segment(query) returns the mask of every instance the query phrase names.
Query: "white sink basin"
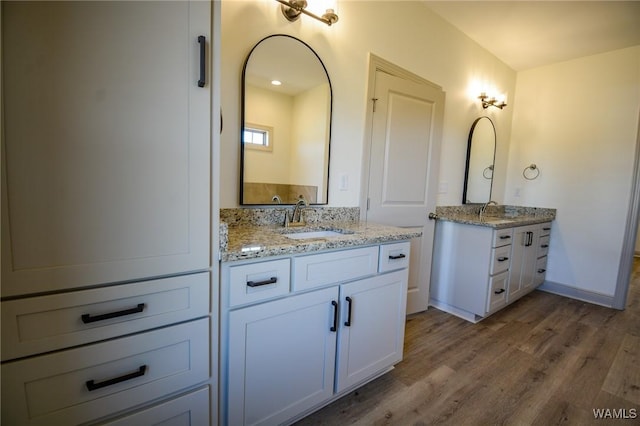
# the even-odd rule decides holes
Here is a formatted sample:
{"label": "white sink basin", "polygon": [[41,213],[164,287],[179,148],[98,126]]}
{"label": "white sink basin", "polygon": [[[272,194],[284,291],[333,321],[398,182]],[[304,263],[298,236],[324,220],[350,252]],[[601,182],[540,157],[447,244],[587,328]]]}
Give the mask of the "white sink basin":
{"label": "white sink basin", "polygon": [[328,230],[320,230],[318,231],[312,231],[284,234],[285,237],[292,239],[304,239],[323,238],[340,236],[345,234],[339,232]]}

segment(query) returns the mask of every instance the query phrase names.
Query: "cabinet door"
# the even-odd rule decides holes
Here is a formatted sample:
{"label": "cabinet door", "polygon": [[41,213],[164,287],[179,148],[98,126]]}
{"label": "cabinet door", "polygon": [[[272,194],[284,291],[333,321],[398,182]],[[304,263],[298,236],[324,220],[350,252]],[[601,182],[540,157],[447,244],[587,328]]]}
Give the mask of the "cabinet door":
{"label": "cabinet door", "polygon": [[229,312],[229,350],[228,418],[226,423],[232,425],[278,424],[332,397],[335,363],[338,287],[329,288]]}
{"label": "cabinet door", "polygon": [[537,225],[531,225],[514,228],[514,238],[512,246],[512,256],[508,301],[510,302],[520,297],[533,288],[535,281],[536,273],[535,269],[537,260],[537,255],[538,240],[540,233],[540,227]]}
{"label": "cabinet door", "polygon": [[207,49],[211,28],[210,2],[194,1],[104,2],[2,2],[3,132],[2,217],[2,296],[9,296],[129,280],[208,268],[209,263],[210,113],[210,84],[199,87],[201,53],[198,36],[206,36],[205,59],[211,57]]}
{"label": "cabinet door", "polygon": [[399,271],[341,285],[340,290],[341,315],[337,367],[336,392],[340,392],[379,372],[382,372],[402,359],[406,310],[406,291],[408,276],[408,269]]}

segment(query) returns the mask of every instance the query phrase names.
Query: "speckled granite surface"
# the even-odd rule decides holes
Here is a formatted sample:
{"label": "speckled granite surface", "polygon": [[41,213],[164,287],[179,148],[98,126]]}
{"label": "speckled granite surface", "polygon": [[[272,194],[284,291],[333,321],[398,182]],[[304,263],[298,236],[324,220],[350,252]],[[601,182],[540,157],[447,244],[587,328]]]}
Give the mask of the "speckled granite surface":
{"label": "speckled granite surface", "polygon": [[[285,212],[293,212],[293,206],[282,207],[266,208],[242,208],[220,209],[220,221],[232,226],[241,225],[282,225],[284,222],[284,216]],[[339,221],[342,222],[355,222],[359,221],[360,211],[358,207],[345,208],[341,207],[308,207],[303,210],[303,217],[306,223],[311,224],[316,224]]]}
{"label": "speckled granite surface", "polygon": [[479,210],[481,206],[477,204],[470,205],[450,206],[440,206],[436,207],[436,213],[439,220],[482,226],[499,229],[553,221],[556,215],[556,209],[546,208],[526,207],[505,205],[493,206],[488,206],[482,218],[479,217]]}
{"label": "speckled granite surface", "polygon": [[[310,216],[306,216],[307,226],[298,228],[284,228],[279,219],[284,217],[284,209],[275,209],[245,209],[252,212],[236,212],[230,210],[245,210],[243,209],[223,209],[227,212],[221,212],[221,220],[230,219],[234,222],[221,223],[221,247],[222,261],[231,261],[310,252],[332,249],[338,249],[405,240],[420,236],[421,232],[408,229],[363,222],[358,221],[359,209],[355,208],[355,216],[352,207],[338,213],[334,207],[332,212],[318,212],[315,220],[311,223]],[[342,233],[338,236],[298,240],[289,238],[285,234],[311,231],[315,230],[333,230]],[[262,217],[257,210],[267,210],[265,213],[268,218]],[[268,222],[273,218],[278,218],[277,224]],[[327,218],[339,218],[344,220],[327,220]],[[319,210],[323,208],[314,208],[308,210]]]}

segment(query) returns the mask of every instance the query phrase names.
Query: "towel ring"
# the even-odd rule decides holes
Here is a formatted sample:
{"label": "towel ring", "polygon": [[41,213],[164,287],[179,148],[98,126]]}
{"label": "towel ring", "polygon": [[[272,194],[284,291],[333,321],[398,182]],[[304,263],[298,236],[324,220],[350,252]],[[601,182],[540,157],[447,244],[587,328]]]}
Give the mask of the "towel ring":
{"label": "towel ring", "polygon": [[492,165],[490,165],[483,170],[483,174],[482,172],[484,178],[489,180],[493,178],[493,174],[494,166]]}
{"label": "towel ring", "polygon": [[[523,170],[523,177],[528,180],[532,180],[536,179],[539,175],[540,174],[540,170],[537,166],[537,165],[532,163],[527,167]],[[536,174],[532,175],[532,173],[527,174],[527,170],[530,170]]]}

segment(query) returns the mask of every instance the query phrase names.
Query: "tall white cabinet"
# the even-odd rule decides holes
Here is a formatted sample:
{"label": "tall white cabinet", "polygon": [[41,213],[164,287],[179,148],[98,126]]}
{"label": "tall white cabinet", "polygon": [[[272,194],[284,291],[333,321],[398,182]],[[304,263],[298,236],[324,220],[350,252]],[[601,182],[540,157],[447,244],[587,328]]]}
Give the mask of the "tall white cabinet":
{"label": "tall white cabinet", "polygon": [[211,314],[212,299],[217,300],[217,285],[212,287],[211,237],[212,207],[217,205],[211,171],[213,102],[212,42],[216,41],[211,18],[219,6],[203,1],[166,1],[100,2],[2,2],[2,370],[2,424],[73,424],[118,416],[121,425],[132,419],[185,417],[213,419],[211,401],[211,344],[217,345],[215,312]]}
{"label": "tall white cabinet", "polygon": [[198,87],[200,68],[199,35],[210,41],[210,5],[205,2],[2,2],[3,73],[3,138],[2,297],[15,296],[206,269],[209,265],[210,123],[210,86]]}

